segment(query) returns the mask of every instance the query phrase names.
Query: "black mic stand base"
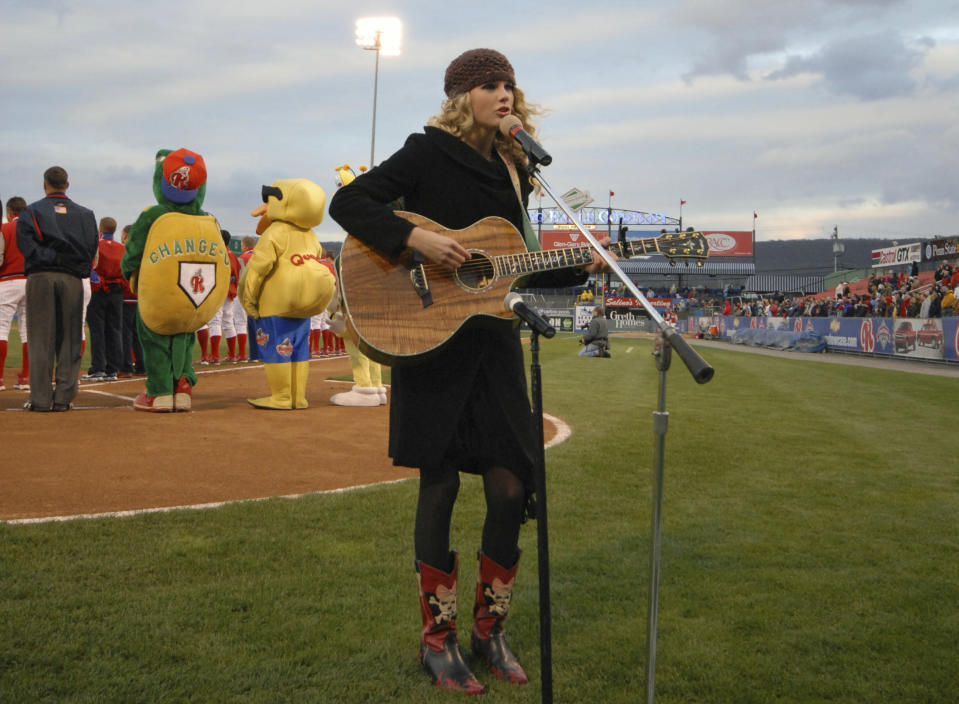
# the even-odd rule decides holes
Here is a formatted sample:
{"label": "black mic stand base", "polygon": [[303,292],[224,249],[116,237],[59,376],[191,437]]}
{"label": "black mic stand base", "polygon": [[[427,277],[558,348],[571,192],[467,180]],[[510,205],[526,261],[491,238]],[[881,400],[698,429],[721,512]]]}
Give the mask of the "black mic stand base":
{"label": "black mic stand base", "polygon": [[534,469],[534,485],[536,493],[536,512],[539,580],[540,648],[541,660],[541,701],[545,704],[553,704],[551,638],[551,617],[547,509],[543,415],[541,377],[541,370],[539,362],[539,336],[535,329],[531,333],[530,347],[531,357],[531,381],[532,411],[535,435],[538,441]]}
{"label": "black mic stand base", "polygon": [[655,695],[656,648],[658,621],[658,596],[660,583],[662,507],[665,443],[669,415],[665,408],[665,398],[666,376],[671,360],[671,348],[669,337],[665,331],[661,331],[657,337],[658,347],[654,352],[659,378],[658,408],[653,415],[653,427],[655,442],[655,450],[652,489],[653,489],[653,503],[651,515],[650,577],[649,584],[647,631],[647,667],[646,671],[647,691],[647,704],[653,704]]}

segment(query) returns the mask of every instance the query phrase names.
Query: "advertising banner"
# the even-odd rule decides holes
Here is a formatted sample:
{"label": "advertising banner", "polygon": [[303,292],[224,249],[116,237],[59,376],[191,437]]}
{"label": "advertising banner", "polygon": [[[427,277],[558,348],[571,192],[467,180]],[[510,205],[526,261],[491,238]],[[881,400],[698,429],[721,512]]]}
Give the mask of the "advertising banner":
{"label": "advertising banner", "polygon": [[[754,255],[752,233],[748,231],[701,231],[709,243],[709,257],[750,257]],[[540,235],[542,249],[558,249],[584,245],[588,244],[582,234],[572,226],[565,226],[561,229],[543,229]],[[661,236],[661,229],[630,229],[626,233],[626,241],[655,239]],[[614,225],[609,232],[605,225],[601,227],[586,226],[596,238],[608,234],[613,242],[618,240],[618,226]]]}
{"label": "advertising banner", "polygon": [[922,257],[922,244],[917,242],[908,244],[878,249],[872,251],[872,268],[876,268],[883,267],[906,264],[914,262],[920,262]]}
{"label": "advertising banner", "polygon": [[649,317],[644,309],[638,306],[626,308],[621,307],[607,309],[609,333],[620,332],[652,332],[656,330],[656,326]]}
{"label": "advertising banner", "polygon": [[753,233],[749,231],[704,231],[703,234],[706,238],[709,245],[709,257],[720,256],[753,257]]}
{"label": "advertising banner", "polygon": [[944,358],[948,361],[959,362],[959,317],[951,316],[941,319],[943,327],[943,346]]}
{"label": "advertising banner", "polygon": [[[637,298],[630,296],[628,297],[608,297],[605,302],[606,308],[641,308],[642,306]],[[674,302],[671,298],[657,297],[646,297],[650,304],[661,313],[666,310],[674,307]]]}
{"label": "advertising banner", "polygon": [[859,318],[785,318],[713,316],[721,337],[727,338],[733,331],[746,328],[759,329],[773,328],[797,332],[812,331],[822,336],[828,349],[907,358],[931,360],[959,361],[959,317],[920,319],[863,317]]}
{"label": "advertising banner", "polygon": [[537,310],[542,317],[558,332],[572,332],[581,330],[574,323],[574,310],[566,308],[543,308]]}
{"label": "advertising banner", "polygon": [[[549,230],[544,229],[540,234],[540,240],[541,246],[544,250],[565,248],[581,246],[588,246],[588,242],[579,230],[569,226],[569,228],[557,230],[553,229]],[[630,230],[627,234],[627,240],[653,238],[660,236],[660,230],[634,231]],[[611,233],[607,233],[607,229],[604,225],[602,228],[587,228],[594,237],[598,238],[610,234],[611,239],[614,243],[618,237],[618,232],[615,226]]]}
{"label": "advertising banner", "polygon": [[928,242],[925,246],[923,253],[923,261],[932,261],[956,258],[959,254],[959,238],[952,238],[950,239],[939,239]]}
{"label": "advertising banner", "polygon": [[[658,327],[650,318],[643,307],[642,309],[637,300],[635,306],[627,306],[607,307],[606,311],[609,333],[624,332],[643,332],[652,333],[658,331]],[[593,305],[577,305],[575,309],[575,332],[585,332],[592,316]],[[680,332],[686,332],[686,320],[680,320],[673,323],[673,327]],[[559,330],[555,323],[551,323]]]}
{"label": "advertising banner", "polygon": [[575,319],[574,324],[576,331],[580,332],[586,329],[592,317],[592,312],[596,305],[581,305],[577,304],[575,308]]}

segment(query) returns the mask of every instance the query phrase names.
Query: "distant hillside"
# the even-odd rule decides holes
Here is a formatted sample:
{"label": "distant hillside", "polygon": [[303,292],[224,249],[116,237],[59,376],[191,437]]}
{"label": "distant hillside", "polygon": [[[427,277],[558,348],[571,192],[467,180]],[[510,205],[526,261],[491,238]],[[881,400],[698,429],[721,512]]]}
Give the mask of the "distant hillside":
{"label": "distant hillside", "polygon": [[[819,239],[758,241],[755,244],[755,264],[757,274],[785,274],[796,273],[827,274],[834,271],[833,239],[829,238]],[[872,263],[871,256],[873,250],[893,246],[893,240],[876,238],[867,239],[839,239],[840,243],[845,246],[845,253],[838,258],[838,269],[856,269],[870,267]]]}

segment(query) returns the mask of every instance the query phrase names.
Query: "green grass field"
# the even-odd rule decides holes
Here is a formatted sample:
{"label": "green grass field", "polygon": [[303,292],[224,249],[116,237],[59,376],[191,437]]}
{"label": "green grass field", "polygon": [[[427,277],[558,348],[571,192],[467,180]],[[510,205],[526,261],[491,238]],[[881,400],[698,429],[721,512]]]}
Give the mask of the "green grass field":
{"label": "green grass field", "polygon": [[[703,349],[717,374],[708,385],[696,385],[675,355],[667,383],[668,432],[666,442],[657,681],[658,703],[874,702],[953,702],[959,689],[959,491],[955,413],[959,382],[947,378],[816,362],[800,355],[786,359],[722,349]],[[447,702],[457,698],[432,686],[415,661],[419,624],[411,551],[415,480],[349,493],[231,505],[220,509],[34,525],[0,525],[0,702]],[[547,452],[555,701],[560,702],[645,702],[646,617],[654,412],[658,383],[648,340],[613,339],[613,359],[580,359],[575,338],[566,336],[542,343],[546,411],[565,419],[574,430],[569,440]],[[540,702],[535,524],[520,536],[525,553],[509,622],[510,640],[532,677],[528,687],[502,684],[477,667],[493,701]],[[479,479],[465,476],[455,514],[452,544],[461,551],[461,641],[468,649],[469,609],[483,506]]]}

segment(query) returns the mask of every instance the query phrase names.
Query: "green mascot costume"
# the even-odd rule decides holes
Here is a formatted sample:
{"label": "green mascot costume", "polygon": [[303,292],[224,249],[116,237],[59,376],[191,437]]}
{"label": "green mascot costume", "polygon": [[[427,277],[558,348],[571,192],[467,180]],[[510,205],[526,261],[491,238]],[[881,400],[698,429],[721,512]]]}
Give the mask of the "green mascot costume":
{"label": "green mascot costume", "polygon": [[197,380],[192,364],[195,331],[208,322],[223,303],[229,286],[230,267],[228,254],[217,221],[201,209],[206,189],[206,167],[201,155],[183,148],[176,150],[163,149],[157,152],[153,188],[158,204],[145,209],[131,228],[122,263],[122,272],[138,295],[137,323],[147,376],[145,392],[138,395],[134,402],[135,410],[154,412],[190,411],[193,388]]}

